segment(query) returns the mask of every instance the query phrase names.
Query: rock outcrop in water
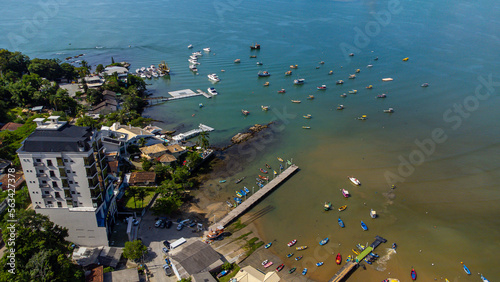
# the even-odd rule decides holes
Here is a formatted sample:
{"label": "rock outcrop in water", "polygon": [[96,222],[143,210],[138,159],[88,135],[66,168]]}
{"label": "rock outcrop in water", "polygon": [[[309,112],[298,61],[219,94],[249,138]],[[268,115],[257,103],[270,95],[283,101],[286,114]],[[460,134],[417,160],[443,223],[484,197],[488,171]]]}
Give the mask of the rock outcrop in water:
{"label": "rock outcrop in water", "polygon": [[268,127],[271,123],[270,123],[266,125],[262,125],[256,124],[254,126],[250,127],[248,132],[244,133],[239,133],[235,135],[235,136],[231,138],[232,143],[237,144],[241,143],[251,138],[252,137],[257,133]]}

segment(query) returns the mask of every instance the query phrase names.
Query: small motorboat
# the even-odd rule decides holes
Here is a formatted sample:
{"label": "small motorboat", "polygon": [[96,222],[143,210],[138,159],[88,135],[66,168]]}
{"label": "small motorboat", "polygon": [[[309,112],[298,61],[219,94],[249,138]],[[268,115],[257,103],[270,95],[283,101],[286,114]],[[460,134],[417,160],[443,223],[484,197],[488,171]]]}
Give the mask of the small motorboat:
{"label": "small motorboat", "polygon": [[329,75],[333,75],[333,70],[330,70],[328,74]]}
{"label": "small motorboat", "polygon": [[218,278],[220,278],[228,274],[230,272],[228,270],[224,270],[218,274],[217,277]]}
{"label": "small motorboat", "polygon": [[340,253],[338,253],[336,257],[336,264],[339,265],[340,265],[342,261],[342,257]]}
{"label": "small motorboat", "polygon": [[227,181],[225,180],[220,180],[219,183],[225,183]]}
{"label": "small motorboat", "polygon": [[294,82],[295,85],[301,85],[305,83],[305,79],[301,78],[297,79],[295,79]]}
{"label": "small motorboat", "polygon": [[262,263],[263,266],[269,262],[270,261],[266,259],[266,261],[265,259]]}
{"label": "small motorboat", "polygon": [[469,275],[471,275],[471,273],[467,266],[462,262],[461,263],[465,272]]}
{"label": "small motorboat", "polygon": [[271,166],[266,163],[265,165],[267,169],[271,169]]}
{"label": "small motorboat", "polygon": [[397,244],[395,243],[392,244],[392,249],[396,250],[397,248]]}
{"label": "small motorboat", "polygon": [[262,183],[258,182],[255,183],[261,188],[265,187],[264,186]]}
{"label": "small motorboat", "polygon": [[257,62],[256,65],[263,65],[263,63],[261,62]]}
{"label": "small motorboat", "polygon": [[354,56],[354,53],[350,53],[349,56]]}
{"label": "small motorboat", "polygon": [[360,251],[364,251],[365,250],[365,246],[358,243],[356,246]]}
{"label": "small motorboat", "polygon": [[196,72],[199,70],[197,68],[196,65],[190,65],[189,68],[191,71]]}
{"label": "small motorboat", "polygon": [[234,182],[237,184],[239,183],[245,179],[245,177],[243,177],[238,179]]}
{"label": "small motorboat", "polygon": [[394,109],[393,108],[389,108],[389,109],[382,111],[385,113],[394,113]]}
{"label": "small motorboat", "polygon": [[307,249],[307,246],[299,246],[301,247],[296,247],[296,251],[297,249],[298,251]]}
{"label": "small motorboat", "polygon": [[405,57],[407,58],[403,58],[402,61],[408,61],[409,59],[409,57]]}
{"label": "small motorboat", "polygon": [[285,74],[286,76],[290,76],[292,73],[292,71],[290,70],[286,71]]}
{"label": "small motorboat", "polygon": [[353,90],[349,90],[348,93],[351,94],[356,94],[358,91],[355,89],[351,89]]}
{"label": "small motorboat", "polygon": [[337,108],[337,110],[343,110],[344,108],[344,106],[343,105],[339,105]]}
{"label": "small motorboat", "polygon": [[326,90],[327,89],[326,85],[321,85],[323,86],[319,86],[318,85],[317,90]]}
{"label": "small motorboat", "polygon": [[348,176],[349,179],[353,184],[358,186],[362,184],[360,182],[357,178],[350,176]]}
{"label": "small motorboat", "polygon": [[350,74],[349,77],[349,79],[355,79],[356,77],[356,75],[354,74]]}
{"label": "small motorboat", "polygon": [[199,108],[203,108],[205,106],[201,103],[199,103]]}
{"label": "small motorboat", "polygon": [[304,268],[302,272],[302,275],[306,275],[308,270],[307,268]]}
{"label": "small motorboat", "polygon": [[279,157],[277,157],[277,160],[281,162],[283,162],[283,159]]}
{"label": "small motorboat", "polygon": [[271,248],[272,242],[271,242],[265,245],[265,249],[268,249],[270,246]]}
{"label": "small motorboat", "polygon": [[483,275],[479,273],[479,275],[482,277],[480,277],[483,282],[488,282],[490,281],[486,279]]}
{"label": "small motorboat", "polygon": [[375,212],[372,208],[370,212],[370,217],[372,218],[376,218],[377,216],[376,210]]}
{"label": "small motorboat", "polygon": [[269,77],[271,74],[267,71],[261,71],[263,72],[258,72],[258,77]]}
{"label": "small motorboat", "polygon": [[264,183],[264,180],[260,179],[261,178],[256,178],[257,182],[260,183]]}
{"label": "small motorboat", "polygon": [[301,101],[299,100],[291,100],[292,103],[301,103]]}
{"label": "small motorboat", "polygon": [[255,55],[250,55],[250,58],[257,58],[257,56]]}
{"label": "small motorboat", "polygon": [[346,258],[346,262],[348,262],[352,260],[352,256],[350,255]]}
{"label": "small motorboat", "polygon": [[338,209],[338,211],[344,211],[347,207],[347,205],[342,205],[344,206],[340,206]]}
{"label": "small motorboat", "polygon": [[298,67],[298,65],[290,65],[290,68],[293,69],[297,69]]}
{"label": "small motorboat", "polygon": [[244,190],[247,195],[251,193],[250,192],[249,189],[245,186],[244,185]]}
{"label": "small motorboat", "polygon": [[258,169],[263,173],[266,174],[269,172],[261,168]]}
{"label": "small motorboat", "polygon": [[340,95],[340,97],[345,98],[348,96],[346,95],[348,94],[344,93]]}
{"label": "small motorboat", "polygon": [[271,85],[270,84],[269,82],[266,82],[262,85],[267,86]]}
{"label": "small motorboat", "polygon": [[323,265],[325,263],[323,262],[320,262],[316,263],[316,267],[317,265],[318,267]]}
{"label": "small motorboat", "polygon": [[311,127],[309,126],[302,126],[303,129],[311,129]]}
{"label": "small motorboat", "polygon": [[280,272],[284,267],[284,264],[279,265],[276,269],[276,272]]}
{"label": "small motorboat", "polygon": [[373,89],[373,85],[370,85],[365,88],[367,89]]}
{"label": "small motorboat", "polygon": [[367,225],[362,221],[361,222],[361,226],[364,231],[367,231],[368,229]]}
{"label": "small motorboat", "polygon": [[331,202],[327,203],[325,201],[324,208],[325,211],[329,211],[332,207],[332,206]]}
{"label": "small motorboat", "polygon": [[388,96],[385,94],[380,94],[379,96],[378,94],[376,98],[385,98]]}
{"label": "small motorboat", "polygon": [[207,92],[212,95],[214,96],[219,94],[215,88],[213,87],[209,87],[208,89],[207,87]]}
{"label": "small motorboat", "polygon": [[349,191],[345,189],[342,189],[342,193],[345,198],[351,197],[350,196]]}
{"label": "small motorboat", "polygon": [[427,87],[430,85],[428,83],[424,83],[420,86],[423,87]]}
{"label": "small motorboat", "polygon": [[233,204],[231,202],[227,201],[226,200],[226,205],[227,203],[228,207],[232,208],[230,207],[233,207]]}
{"label": "small motorboat", "polygon": [[344,222],[342,221],[340,217],[338,219],[338,223],[341,228],[344,228],[345,226]]}
{"label": "small motorboat", "polygon": [[234,63],[239,63],[242,61],[240,59],[236,59],[235,58]]}
{"label": "small motorboat", "polygon": [[237,204],[241,204],[242,203],[242,199],[237,197],[234,198],[234,199]]}
{"label": "small motorboat", "polygon": [[359,252],[357,250],[353,249],[352,248],[352,252],[357,255],[359,255]]}
{"label": "small motorboat", "polygon": [[291,258],[289,257],[293,256],[293,253],[289,253],[288,255],[287,253],[287,258]]}
{"label": "small motorboat", "polygon": [[192,49],[193,47],[193,45],[191,44],[187,46],[188,49]]}
{"label": "small motorboat", "polygon": [[293,272],[298,268],[294,267],[289,270],[289,274],[293,273]]}
{"label": "small motorboat", "polygon": [[280,170],[283,170],[284,168],[281,163],[280,165]]}
{"label": "small motorboat", "polygon": [[266,268],[267,268],[271,266],[272,264],[273,266],[273,262],[270,261],[263,266]]}
{"label": "small motorboat", "polygon": [[320,61],[319,64],[324,64],[325,62],[324,61]]}
{"label": "small motorboat", "polygon": [[248,194],[242,189],[239,191],[242,196],[246,196]]}
{"label": "small motorboat", "polygon": [[268,181],[269,180],[268,177],[262,176],[263,175],[259,175],[259,178],[263,180]]}
{"label": "small motorboat", "polygon": [[309,100],[313,100],[314,98],[314,96],[312,95],[310,95],[306,98]]}
{"label": "small motorboat", "polygon": [[261,105],[261,109],[264,111],[268,111],[269,110],[269,106],[267,106]]}
{"label": "small motorboat", "polygon": [[364,120],[362,121],[367,120],[367,116],[365,115],[363,115],[360,117],[355,118],[358,120]]}
{"label": "small motorboat", "polygon": [[211,80],[215,82],[219,82],[220,80],[220,78],[214,73],[210,74],[206,76],[210,79],[208,80]]}
{"label": "small motorboat", "polygon": [[416,271],[415,272],[414,268],[412,268],[411,273],[411,278],[412,280],[416,280],[417,276]]}
{"label": "small motorboat", "polygon": [[319,242],[319,246],[320,244],[321,246],[327,244],[329,242],[329,238],[328,237],[324,239]]}
{"label": "small motorboat", "polygon": [[382,81],[386,82],[391,81],[393,81],[393,78],[383,78]]}
{"label": "small motorboat", "polygon": [[244,116],[247,116],[250,112],[246,110],[244,110],[242,109],[241,111]]}
{"label": "small motorboat", "polygon": [[286,93],[286,90],[284,89],[280,89],[282,90],[278,90],[278,93]]}
{"label": "small motorboat", "polygon": [[298,261],[304,256],[297,256],[299,257],[295,257],[295,260]]}
{"label": "small motorboat", "polygon": [[259,50],[260,48],[260,44],[255,43],[254,45],[250,45],[250,49],[253,50]]}
{"label": "small motorboat", "polygon": [[356,73],[360,73],[360,69],[356,69],[355,73],[356,71]]}
{"label": "small motorboat", "polygon": [[379,58],[377,57],[373,59],[375,60],[373,61],[378,61]]}
{"label": "small motorboat", "polygon": [[206,52],[211,52],[211,50],[208,46],[207,48],[203,48],[203,51]]}

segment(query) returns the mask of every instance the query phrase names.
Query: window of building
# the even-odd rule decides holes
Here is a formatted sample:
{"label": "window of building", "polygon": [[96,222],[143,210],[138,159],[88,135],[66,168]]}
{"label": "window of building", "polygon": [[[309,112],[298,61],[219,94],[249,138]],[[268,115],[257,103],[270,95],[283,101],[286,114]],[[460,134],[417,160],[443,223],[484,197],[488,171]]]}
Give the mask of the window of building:
{"label": "window of building", "polygon": [[58,186],[56,181],[52,181],[52,187],[58,187]]}
{"label": "window of building", "polygon": [[39,173],[42,174],[44,173],[44,170],[39,170]]}
{"label": "window of building", "polygon": [[75,191],[71,191],[71,194],[75,194]]}
{"label": "window of building", "polygon": [[66,159],[64,159],[64,162],[68,162],[68,160]]}
{"label": "window of building", "polygon": [[71,173],[71,170],[66,170],[67,173]]}
{"label": "window of building", "polygon": [[36,162],[41,162],[41,159],[36,159]]}
{"label": "window of building", "polygon": [[47,182],[48,181],[42,180],[42,184],[46,184]]}
{"label": "window of building", "polygon": [[77,201],[73,201],[74,208],[75,207],[77,207],[78,206],[78,202]]}
{"label": "window of building", "polygon": [[81,195],[81,193],[79,192],[76,193],[79,195]]}
{"label": "window of building", "polygon": [[69,181],[69,184],[73,184],[73,181]]}
{"label": "window of building", "polygon": [[49,171],[50,177],[55,177],[55,175],[54,171]]}
{"label": "window of building", "polygon": [[48,191],[44,191],[44,195],[45,194],[47,195],[51,193]]}
{"label": "window of building", "polygon": [[57,202],[57,206],[60,208],[62,208],[62,203],[61,202]]}
{"label": "window of building", "polygon": [[49,166],[53,166],[53,165],[51,160],[47,160],[47,165]]}
{"label": "window of building", "polygon": [[55,192],[55,196],[56,198],[60,198],[60,193],[59,192]]}
{"label": "window of building", "polygon": [[74,184],[77,185],[78,185],[78,182],[75,181]]}
{"label": "window of building", "polygon": [[52,202],[51,201],[47,201],[47,202],[48,205],[52,205]]}

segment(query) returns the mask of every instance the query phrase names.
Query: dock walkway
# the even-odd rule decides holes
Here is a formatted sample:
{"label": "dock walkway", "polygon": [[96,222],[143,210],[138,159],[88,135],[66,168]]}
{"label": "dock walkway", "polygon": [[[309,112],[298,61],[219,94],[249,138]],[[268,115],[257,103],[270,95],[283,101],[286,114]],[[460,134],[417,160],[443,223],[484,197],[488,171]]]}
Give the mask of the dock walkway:
{"label": "dock walkway", "polygon": [[357,264],[352,262],[348,262],[328,281],[331,282],[338,282],[340,281],[357,266]]}
{"label": "dock walkway", "polygon": [[194,129],[184,133],[181,133],[172,137],[173,140],[178,141],[183,141],[187,139],[191,138],[198,135],[202,132],[204,131],[209,132],[214,131],[214,128],[208,126],[200,123],[198,129]]}
{"label": "dock walkway", "polygon": [[205,92],[200,89],[197,89],[198,94],[200,94],[204,96],[208,99],[213,97],[214,96],[210,94]]}
{"label": "dock walkway", "polygon": [[267,184],[256,192],[241,204],[227,214],[224,218],[213,225],[209,227],[209,230],[216,230],[219,225],[225,227],[234,220],[243,214],[247,209],[251,207],[262,198],[264,197],[275,188],[278,186],[290,176],[299,168],[293,164],[286,169]]}

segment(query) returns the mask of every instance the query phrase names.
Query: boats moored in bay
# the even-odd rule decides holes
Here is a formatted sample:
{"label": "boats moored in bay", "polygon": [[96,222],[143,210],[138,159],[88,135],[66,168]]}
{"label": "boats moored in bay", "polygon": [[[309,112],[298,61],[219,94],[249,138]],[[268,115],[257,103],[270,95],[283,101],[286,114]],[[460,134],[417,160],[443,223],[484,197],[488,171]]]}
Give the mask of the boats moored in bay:
{"label": "boats moored in bay", "polygon": [[362,184],[360,182],[357,178],[350,176],[348,176],[349,179],[353,184],[358,186]]}
{"label": "boats moored in bay", "polygon": [[301,85],[305,83],[305,79],[301,78],[297,79],[295,79],[294,82],[295,85]]}
{"label": "boats moored in bay", "polygon": [[297,240],[295,239],[294,239],[288,243],[287,246],[290,247],[296,244]]}
{"label": "boats moored in bay", "polygon": [[214,95],[214,96],[219,94],[214,87],[209,87],[207,90],[209,94]]}
{"label": "boats moored in bay", "polygon": [[269,77],[271,74],[267,71],[261,71],[263,72],[258,72],[258,77]]}
{"label": "boats moored in bay", "polygon": [[345,225],[341,218],[339,216],[338,221],[338,223],[341,228],[344,228],[345,226]]}
{"label": "boats moored in bay", "polygon": [[319,246],[320,244],[321,246],[327,244],[329,242],[329,238],[328,237],[324,239],[319,242]]}
{"label": "boats moored in bay", "polygon": [[247,116],[250,112],[246,110],[244,110],[242,109],[241,111],[244,116]]}
{"label": "boats moored in bay", "polygon": [[370,217],[372,218],[376,218],[377,216],[377,214],[375,210],[371,209],[370,213]]}
{"label": "boats moored in bay", "polygon": [[211,80],[215,82],[219,82],[220,80],[220,78],[214,73],[210,74],[206,76],[210,79],[208,80]]}
{"label": "boats moored in bay", "polygon": [[326,85],[321,85],[323,86],[319,86],[318,85],[317,90],[326,90],[327,89]]}
{"label": "boats moored in bay", "polygon": [[362,221],[361,222],[361,226],[364,231],[367,231],[368,229],[367,225]]}
{"label": "boats moored in bay", "polygon": [[338,253],[336,257],[336,264],[339,265],[340,265],[342,261],[342,257],[340,253]]}
{"label": "boats moored in bay", "polygon": [[349,191],[345,189],[342,189],[342,193],[345,198],[351,197],[350,196]]}
{"label": "boats moored in bay", "polygon": [[260,45],[260,44],[255,43],[254,45],[250,45],[250,49],[253,50],[259,50],[261,46]]}

